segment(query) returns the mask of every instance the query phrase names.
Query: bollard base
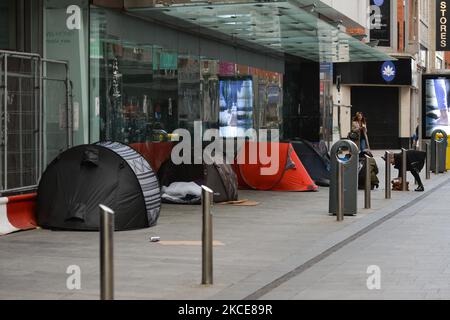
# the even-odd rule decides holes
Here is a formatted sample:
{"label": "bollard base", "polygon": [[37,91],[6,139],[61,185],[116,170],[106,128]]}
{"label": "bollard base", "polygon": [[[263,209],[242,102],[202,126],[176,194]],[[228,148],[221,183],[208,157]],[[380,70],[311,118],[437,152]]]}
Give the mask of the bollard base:
{"label": "bollard base", "polygon": [[213,283],[207,284],[202,284],[204,283],[200,284],[200,288],[208,288],[213,286]]}
{"label": "bollard base", "polygon": [[[346,216],[352,217],[357,216],[356,212],[355,214],[347,214],[349,213],[343,215]],[[336,217],[337,215],[334,213],[330,213],[327,215]]]}

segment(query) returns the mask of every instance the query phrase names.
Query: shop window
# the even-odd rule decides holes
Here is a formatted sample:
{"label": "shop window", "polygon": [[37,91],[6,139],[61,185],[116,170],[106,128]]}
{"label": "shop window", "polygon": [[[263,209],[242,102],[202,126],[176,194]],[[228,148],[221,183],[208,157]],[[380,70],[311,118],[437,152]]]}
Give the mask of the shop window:
{"label": "shop window", "polygon": [[[228,61],[221,61],[213,57],[199,56],[190,52],[187,48],[172,46],[171,49],[159,43],[141,43],[132,33],[110,34],[116,28],[109,26],[109,17],[114,15],[106,9],[91,6],[90,47],[91,141],[104,140],[114,140],[129,144],[168,141],[174,129],[183,128],[194,133],[194,123],[201,120],[203,129],[214,128],[221,129],[223,137],[240,137],[244,131],[251,128],[280,129],[282,116],[282,74],[258,69]],[[127,27],[132,29],[135,21],[127,17]],[[115,24],[122,18],[114,13]],[[149,31],[153,24],[148,24]]]}
{"label": "shop window", "polygon": [[178,100],[178,55],[174,52],[168,51],[156,46],[144,46],[122,41],[104,41],[101,46],[103,59],[99,60],[99,66],[101,70],[98,74],[98,79],[90,79],[99,84],[98,96],[99,104],[106,107],[98,111],[100,118],[100,139],[112,140],[130,143],[169,139],[168,134],[178,127],[178,116],[177,112]]}
{"label": "shop window", "polygon": [[443,69],[443,60],[441,59],[442,58],[436,57],[436,63],[435,70],[436,68],[438,70]]}
{"label": "shop window", "polygon": [[420,48],[420,63],[422,67],[427,68],[428,68],[428,49],[422,46]]}

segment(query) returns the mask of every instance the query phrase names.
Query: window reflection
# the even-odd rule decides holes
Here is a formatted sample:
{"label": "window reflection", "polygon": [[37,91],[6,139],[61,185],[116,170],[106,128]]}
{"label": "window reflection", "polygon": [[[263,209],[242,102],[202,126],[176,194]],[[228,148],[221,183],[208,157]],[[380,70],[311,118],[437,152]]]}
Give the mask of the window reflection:
{"label": "window reflection", "polygon": [[[224,137],[234,137],[251,128],[281,129],[282,109],[282,74],[267,71],[227,61],[221,61],[212,57],[199,56],[186,51],[182,48],[171,50],[157,44],[133,42],[133,35],[124,40],[108,33],[108,16],[103,9],[91,7],[90,68],[91,110],[91,140],[113,140],[129,144],[168,141],[175,129],[184,128],[194,132],[194,121],[202,121],[204,129],[222,127],[220,115],[227,111],[231,117],[221,132]],[[236,90],[228,94],[220,93],[227,88]],[[235,104],[233,111],[233,100]]]}

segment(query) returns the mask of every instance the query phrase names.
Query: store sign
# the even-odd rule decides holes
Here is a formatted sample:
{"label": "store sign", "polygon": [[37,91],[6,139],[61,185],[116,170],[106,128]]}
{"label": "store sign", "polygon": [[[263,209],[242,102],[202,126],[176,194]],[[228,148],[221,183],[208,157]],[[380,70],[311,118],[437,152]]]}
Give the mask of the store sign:
{"label": "store sign", "polygon": [[234,76],[236,72],[236,66],[234,63],[230,62],[221,61],[219,64],[219,72],[220,76]]}
{"label": "store sign", "polygon": [[385,61],[387,62],[384,62],[381,68],[381,74],[383,78],[386,82],[391,82],[395,79],[396,73],[396,68],[393,62],[389,61]]}
{"label": "store sign", "polygon": [[[341,63],[339,63],[334,65],[334,69],[333,73],[341,76],[340,80],[343,85],[376,85],[407,86],[414,86],[413,75],[413,70],[412,63],[416,63],[413,59],[407,58],[400,58],[394,61],[376,62]],[[334,80],[338,82],[338,75]]]}
{"label": "store sign", "polygon": [[437,26],[436,33],[436,51],[450,51],[450,40],[447,32],[450,27],[449,20],[450,19],[449,14],[449,10],[450,0],[438,0],[436,3],[436,22]]}

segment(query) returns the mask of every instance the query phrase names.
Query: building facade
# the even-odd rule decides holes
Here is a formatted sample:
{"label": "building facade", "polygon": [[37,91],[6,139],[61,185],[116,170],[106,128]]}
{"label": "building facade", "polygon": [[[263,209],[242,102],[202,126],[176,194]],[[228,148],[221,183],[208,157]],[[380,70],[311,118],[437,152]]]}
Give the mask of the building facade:
{"label": "building facade", "polygon": [[[2,63],[2,78],[7,79],[13,74],[12,52],[16,52],[18,70],[32,78],[43,79],[35,98],[39,103],[29,103],[29,107],[38,109],[33,115],[37,119],[30,130],[36,138],[28,142],[34,151],[28,160],[35,173],[33,179],[36,184],[42,170],[59,152],[69,146],[113,139],[131,145],[140,145],[168,140],[175,129],[184,128],[194,132],[199,122],[202,129],[217,128],[223,138],[234,139],[243,137],[248,129],[279,129],[283,140],[300,138],[312,141],[332,141],[335,113],[333,103],[333,64],[391,60],[389,54],[368,45],[360,36],[369,32],[367,21],[368,1],[322,1],[294,0],[261,2],[248,0],[196,2],[192,1],[116,0],[111,1],[91,0],[20,0],[2,2],[2,30],[0,44]],[[17,176],[18,168],[10,169],[11,163],[20,163],[13,154],[23,154],[25,137],[13,135],[8,120],[2,120],[3,139],[8,141],[2,151],[2,182],[2,191],[33,184],[23,181],[25,164],[17,165],[23,171]],[[12,81],[3,81],[2,110],[11,114],[22,108],[23,103],[13,99]],[[26,64],[21,54],[36,54],[36,68]]]}
{"label": "building facade", "polygon": [[[436,45],[436,1],[424,0],[393,0],[375,1],[371,0],[369,4],[366,40],[379,49],[398,60],[392,63],[392,69],[395,74],[392,78],[383,76],[384,62],[363,64],[336,65],[335,76],[340,76],[343,80],[340,92],[334,87],[334,94],[335,104],[340,105],[342,124],[340,131],[336,128],[335,140],[346,135],[350,128],[351,118],[359,111],[363,112],[368,118],[369,139],[373,149],[380,149],[410,147],[411,137],[419,126],[419,135],[422,136],[422,89],[421,84],[423,75],[428,73],[443,72],[448,65],[445,52],[435,51]],[[351,75],[358,74],[358,70],[371,77],[356,77]]]}

